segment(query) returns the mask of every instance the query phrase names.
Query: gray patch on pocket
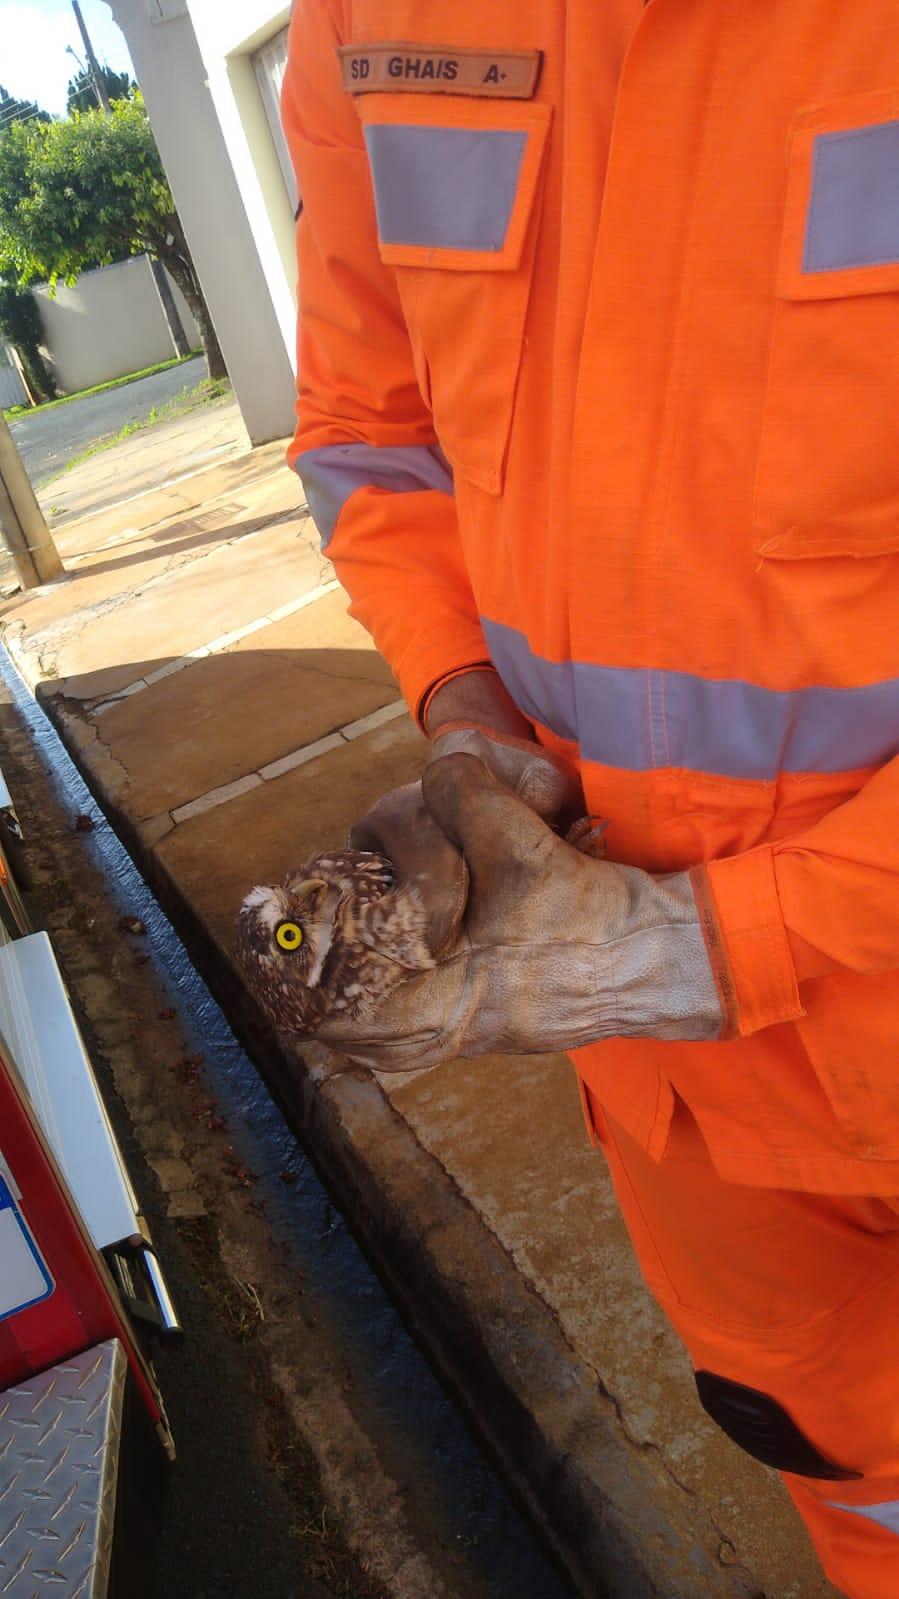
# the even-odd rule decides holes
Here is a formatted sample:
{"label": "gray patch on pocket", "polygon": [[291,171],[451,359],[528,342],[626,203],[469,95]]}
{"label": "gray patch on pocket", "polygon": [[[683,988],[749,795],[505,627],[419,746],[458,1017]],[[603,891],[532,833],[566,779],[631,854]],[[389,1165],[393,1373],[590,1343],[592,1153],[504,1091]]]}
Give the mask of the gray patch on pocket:
{"label": "gray patch on pocket", "polygon": [[814,141],[812,187],[806,231],[803,272],[822,272],[899,262],[899,119],[866,127],[819,135]]}
{"label": "gray patch on pocket", "polygon": [[410,125],[371,125],[364,130],[374,185],[379,233],[382,243],[453,249],[497,252],[502,250],[513,208],[526,138],[524,131],[480,130]]}

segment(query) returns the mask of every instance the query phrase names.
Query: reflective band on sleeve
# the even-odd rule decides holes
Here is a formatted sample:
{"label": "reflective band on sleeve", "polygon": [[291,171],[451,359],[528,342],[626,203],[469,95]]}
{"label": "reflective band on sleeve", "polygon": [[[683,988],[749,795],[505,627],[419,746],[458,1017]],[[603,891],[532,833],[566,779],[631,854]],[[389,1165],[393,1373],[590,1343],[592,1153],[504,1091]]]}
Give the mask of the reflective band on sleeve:
{"label": "reflective band on sleeve", "polygon": [[866,127],[819,135],[814,139],[811,195],[806,230],[803,270],[808,273],[899,262],[899,119]]}
{"label": "reflective band on sleeve", "polygon": [[500,251],[504,244],[514,202],[526,138],[524,131],[464,129],[460,128],[375,124],[364,129],[374,187],[379,235],[382,243],[462,250]]}
{"label": "reflective band on sleeve", "polygon": [[357,489],[371,485],[392,494],[435,490],[451,496],[454,492],[452,477],[438,447],[418,446],[379,447],[360,443],[319,447],[300,454],[293,464],[303,483],[312,516],[320,534],[323,548],[327,547],[344,504]]}
{"label": "reflective band on sleeve", "polygon": [[889,1531],[899,1536],[899,1500],[877,1504],[867,1505],[852,1505],[836,1502],[829,1502],[830,1507],[867,1518],[879,1524]]}
{"label": "reflective band on sleeve", "polygon": [[613,668],[588,663],[547,661],[534,653],[522,633],[482,618],[482,626],[493,661],[511,695],[523,712],[564,738],[578,741],[583,758],[621,769],[641,771],[670,767],[736,778],[771,781],[781,772],[833,773],[882,765],[899,752],[899,678],[853,688],[812,687],[781,692],[738,680],[703,678],[689,673],[641,668]]}

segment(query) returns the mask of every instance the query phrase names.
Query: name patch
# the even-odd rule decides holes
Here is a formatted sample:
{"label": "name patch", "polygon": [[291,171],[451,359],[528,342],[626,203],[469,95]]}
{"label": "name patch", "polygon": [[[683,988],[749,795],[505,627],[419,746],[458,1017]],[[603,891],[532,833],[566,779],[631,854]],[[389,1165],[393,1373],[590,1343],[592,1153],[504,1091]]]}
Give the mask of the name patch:
{"label": "name patch", "polygon": [[378,43],[366,46],[344,46],[338,48],[345,90],[353,95],[371,92],[424,92],[515,99],[531,99],[535,93],[542,64],[542,51],[491,52],[475,48],[429,47],[399,43]]}

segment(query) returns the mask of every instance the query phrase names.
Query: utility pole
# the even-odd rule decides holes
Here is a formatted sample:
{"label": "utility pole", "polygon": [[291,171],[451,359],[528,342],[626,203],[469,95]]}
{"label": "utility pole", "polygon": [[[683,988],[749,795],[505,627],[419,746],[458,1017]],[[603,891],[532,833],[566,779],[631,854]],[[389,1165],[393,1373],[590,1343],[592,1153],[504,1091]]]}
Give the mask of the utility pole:
{"label": "utility pole", "polygon": [[80,7],[79,0],[72,0],[72,5],[81,35],[88,63],[88,67],[92,82],[100,106],[107,114],[110,109],[110,104],[106,90],[105,84]]}
{"label": "utility pole", "polygon": [[63,575],[64,569],[27,474],[19,456],[5,419],[0,414],[0,536],[13,561],[23,589],[30,589]]}
{"label": "utility pole", "polygon": [[[148,256],[149,262],[155,285],[177,357],[184,357],[190,353],[190,345],[163,265],[156,257]],[[72,0],[72,5],[81,35],[88,64],[89,75],[100,106],[104,112],[109,113],[110,105],[105,83],[81,10],[79,0]]]}

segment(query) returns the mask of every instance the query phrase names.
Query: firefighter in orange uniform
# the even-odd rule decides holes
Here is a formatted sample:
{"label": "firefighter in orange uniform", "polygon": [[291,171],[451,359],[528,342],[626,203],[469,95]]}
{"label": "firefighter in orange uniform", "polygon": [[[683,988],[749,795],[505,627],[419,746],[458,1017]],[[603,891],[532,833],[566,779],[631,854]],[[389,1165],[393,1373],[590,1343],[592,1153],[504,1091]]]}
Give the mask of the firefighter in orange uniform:
{"label": "firefighter in orange uniform", "polygon": [[[726,8],[704,0],[521,0],[513,7],[418,0],[296,0],[283,111],[301,185],[299,425],[291,456],[337,571],[440,756],[424,773],[425,803],[472,868],[466,936],[450,959],[404,985],[370,1024],[335,1034],[335,1046],[386,1069],[486,1051],[572,1049],[591,1133],[605,1152],[646,1278],[689,1347],[705,1408],[744,1449],[781,1470],[832,1581],[853,1599],[895,1599],[899,1591],[899,824],[899,38],[894,0],[802,0]],[[572,847],[547,825],[578,786],[585,812],[608,821],[603,858]]]}

